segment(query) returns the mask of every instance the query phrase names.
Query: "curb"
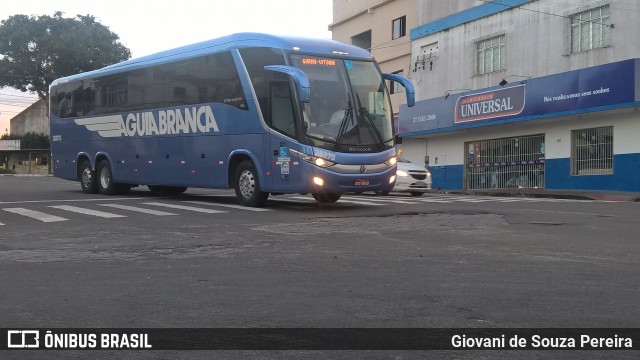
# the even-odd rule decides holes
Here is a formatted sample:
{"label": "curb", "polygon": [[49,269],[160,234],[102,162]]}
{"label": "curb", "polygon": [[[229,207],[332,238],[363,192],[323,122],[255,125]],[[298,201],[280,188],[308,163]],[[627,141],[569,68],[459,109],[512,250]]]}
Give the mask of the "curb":
{"label": "curb", "polygon": [[[546,198],[580,200],[590,200],[626,202],[640,202],[640,197],[636,194],[625,195],[605,194],[590,193],[584,194],[558,193],[538,193],[516,192],[496,192],[474,191],[457,191],[445,191],[439,192],[444,194],[475,195],[484,196],[507,197]],[[438,193],[434,191],[430,193]]]}
{"label": "curb", "polygon": [[54,175],[50,174],[0,174],[0,177],[51,177]]}

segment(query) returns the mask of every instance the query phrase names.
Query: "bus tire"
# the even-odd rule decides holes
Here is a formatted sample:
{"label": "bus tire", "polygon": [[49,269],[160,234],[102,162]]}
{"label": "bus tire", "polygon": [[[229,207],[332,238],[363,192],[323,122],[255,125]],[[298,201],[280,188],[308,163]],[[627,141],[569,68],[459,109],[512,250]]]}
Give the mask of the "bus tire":
{"label": "bus tire", "polygon": [[234,187],[237,198],[241,205],[252,207],[261,207],[267,200],[270,193],[261,191],[257,171],[255,165],[249,160],[245,160],[240,163],[236,169],[234,179]]}
{"label": "bus tire", "polygon": [[312,193],[312,195],[317,202],[322,203],[334,203],[340,199],[341,195],[342,194],[336,193],[331,193],[319,192],[317,193]]}
{"label": "bus tire", "polygon": [[113,181],[112,174],[112,170],[110,165],[107,160],[103,160],[99,162],[97,169],[97,177],[98,189],[101,194],[106,195],[114,195],[126,193],[132,188],[128,185],[122,184],[118,184]]}
{"label": "bus tire", "polygon": [[96,173],[91,167],[89,160],[84,160],[80,165],[80,181],[81,187],[83,192],[87,194],[94,194],[98,192],[98,183]]}

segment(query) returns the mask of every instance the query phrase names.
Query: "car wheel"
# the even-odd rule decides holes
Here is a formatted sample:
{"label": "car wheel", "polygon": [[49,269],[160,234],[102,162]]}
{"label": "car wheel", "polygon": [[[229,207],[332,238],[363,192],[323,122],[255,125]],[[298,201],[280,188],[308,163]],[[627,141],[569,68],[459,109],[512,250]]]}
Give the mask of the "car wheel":
{"label": "car wheel", "polygon": [[322,192],[320,193],[312,193],[312,195],[317,202],[322,203],[334,203],[340,199],[341,195],[342,194],[336,193],[328,193]]}
{"label": "car wheel", "polygon": [[83,192],[89,194],[94,194],[98,192],[98,183],[97,179],[96,172],[92,169],[89,161],[86,160],[81,163],[80,169],[80,181]]}
{"label": "car wheel", "polygon": [[248,160],[245,160],[239,164],[236,170],[234,180],[234,186],[237,199],[241,205],[253,207],[261,207],[267,200],[270,193],[261,191],[256,169],[254,163]]}

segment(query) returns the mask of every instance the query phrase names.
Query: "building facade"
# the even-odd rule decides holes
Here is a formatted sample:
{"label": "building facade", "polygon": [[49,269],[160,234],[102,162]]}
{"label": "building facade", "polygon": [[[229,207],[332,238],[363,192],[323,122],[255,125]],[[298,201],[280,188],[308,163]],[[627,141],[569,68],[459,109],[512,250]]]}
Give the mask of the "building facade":
{"label": "building facade", "polygon": [[[332,38],[338,41],[359,46],[370,51],[375,58],[384,73],[395,73],[408,77],[413,68],[411,61],[411,44],[409,34],[409,30],[418,26],[418,6],[419,0],[333,0],[333,23],[329,25],[329,29],[332,33]],[[391,93],[392,106],[395,114],[399,113],[399,105],[406,102],[404,90],[400,85],[389,82],[388,86]]]}
{"label": "building facade", "polygon": [[29,132],[33,132],[39,134],[44,134],[48,136],[50,132],[48,110],[44,101],[42,100],[38,100],[14,117],[10,119],[10,132],[12,135],[21,136]]}
{"label": "building facade", "polygon": [[640,191],[640,113],[640,44],[633,38],[640,30],[640,23],[637,19],[640,4],[621,0],[575,0],[568,2],[529,1],[525,0],[467,1],[428,0],[420,3],[419,20],[421,24],[410,31],[412,43],[412,60],[426,64],[410,74],[416,89],[416,106],[412,108],[401,107],[399,119],[400,145],[406,157],[413,161],[429,163],[434,188],[479,190],[513,188],[584,189]]}
{"label": "building facade", "polygon": [[[23,142],[20,149],[0,151],[0,162],[3,168],[19,174],[46,174],[50,173],[50,164],[48,160],[50,157],[50,153],[49,149],[34,149],[26,148]],[[22,136],[30,132],[49,136],[50,132],[48,109],[44,100],[38,100],[14,117],[10,119],[10,131],[11,135]]]}

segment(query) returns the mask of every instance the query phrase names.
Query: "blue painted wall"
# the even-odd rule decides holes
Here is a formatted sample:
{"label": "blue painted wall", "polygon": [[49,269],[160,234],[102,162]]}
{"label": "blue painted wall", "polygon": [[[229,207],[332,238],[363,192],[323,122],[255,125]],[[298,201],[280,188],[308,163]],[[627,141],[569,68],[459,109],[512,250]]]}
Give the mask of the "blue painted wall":
{"label": "blue painted wall", "polygon": [[[571,176],[570,158],[554,159],[547,159],[545,167],[545,188],[552,190],[595,190],[640,192],[640,154],[614,155],[614,173],[609,175],[589,175]],[[454,165],[452,166],[431,166],[430,171],[432,175],[432,188],[446,190],[462,190],[464,186],[464,165]]]}
{"label": "blue painted wall", "polygon": [[432,176],[432,189],[451,190],[460,190],[463,188],[464,170],[464,165],[453,165],[451,166],[430,166],[429,170]]}
{"label": "blue painted wall", "polygon": [[613,174],[607,175],[589,175],[571,176],[570,158],[556,159],[547,159],[545,168],[546,178],[545,188],[550,189],[594,190],[627,191],[640,192],[640,154],[624,154],[620,155],[614,155],[614,170]]}

